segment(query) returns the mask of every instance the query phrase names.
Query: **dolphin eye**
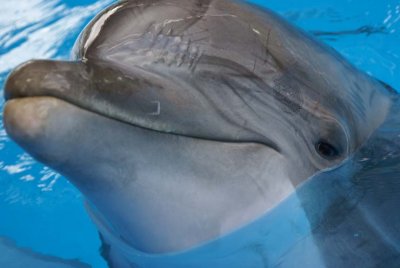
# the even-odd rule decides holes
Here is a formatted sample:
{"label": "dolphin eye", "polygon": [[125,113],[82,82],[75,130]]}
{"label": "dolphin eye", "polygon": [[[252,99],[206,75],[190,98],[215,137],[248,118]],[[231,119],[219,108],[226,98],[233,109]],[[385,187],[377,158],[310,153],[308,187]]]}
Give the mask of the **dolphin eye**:
{"label": "dolphin eye", "polygon": [[339,156],[339,152],[337,148],[331,144],[325,141],[321,140],[315,144],[315,148],[319,155],[324,158],[328,160],[332,160],[338,157]]}

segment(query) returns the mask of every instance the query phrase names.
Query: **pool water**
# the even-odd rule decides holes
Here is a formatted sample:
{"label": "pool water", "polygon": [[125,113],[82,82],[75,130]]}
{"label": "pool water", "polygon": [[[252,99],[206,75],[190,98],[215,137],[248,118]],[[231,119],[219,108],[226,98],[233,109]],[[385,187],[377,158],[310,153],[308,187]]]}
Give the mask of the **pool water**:
{"label": "pool water", "polygon": [[[100,243],[96,228],[90,220],[83,206],[81,194],[66,180],[56,173],[33,160],[27,154],[8,138],[0,122],[0,236],[12,238],[20,246],[27,247],[39,252],[70,259],[78,259],[99,268],[107,266],[99,254]],[[361,69],[400,90],[400,0],[377,1],[373,0],[322,0],[317,3],[312,0],[253,0],[252,2],[275,10],[286,18],[335,48],[351,62]],[[116,1],[108,0],[20,0],[16,1],[0,0],[0,88],[2,88],[7,75],[16,65],[33,58],[68,59],[75,40],[88,21],[103,8]],[[4,102],[1,96],[1,107]]]}

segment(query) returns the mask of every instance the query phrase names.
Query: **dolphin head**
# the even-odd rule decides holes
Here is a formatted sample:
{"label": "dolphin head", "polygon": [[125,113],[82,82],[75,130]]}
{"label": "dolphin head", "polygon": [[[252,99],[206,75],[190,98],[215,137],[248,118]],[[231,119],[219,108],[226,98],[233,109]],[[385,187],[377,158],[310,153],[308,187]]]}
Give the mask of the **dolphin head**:
{"label": "dolphin head", "polygon": [[99,14],[82,33],[75,50],[76,61],[33,60],[20,66],[11,73],[5,87],[6,104],[4,114],[5,127],[11,137],[37,159],[64,175],[78,187],[90,204],[120,238],[139,250],[156,253],[184,250],[228,233],[267,212],[295,190],[298,185],[317,172],[337,166],[358,148],[384,120],[391,103],[390,94],[381,83],[358,71],[335,52],[316,41],[272,13],[241,2],[223,0],[205,1],[143,1],[121,1]]}

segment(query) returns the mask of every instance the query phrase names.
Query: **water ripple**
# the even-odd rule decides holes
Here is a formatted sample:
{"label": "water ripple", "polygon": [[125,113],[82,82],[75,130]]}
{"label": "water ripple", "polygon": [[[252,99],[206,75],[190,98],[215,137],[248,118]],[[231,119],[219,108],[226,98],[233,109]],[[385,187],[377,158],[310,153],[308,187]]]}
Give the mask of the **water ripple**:
{"label": "water ripple", "polygon": [[[0,16],[0,87],[2,88],[5,75],[17,65],[30,59],[47,58],[67,59],[74,43],[81,30],[88,21],[103,8],[113,2],[112,0],[101,0],[85,6],[69,7],[60,0],[31,0],[27,1],[7,1],[2,4],[2,16]],[[4,160],[0,162],[0,179],[9,189],[2,194],[6,200],[16,202],[29,199],[26,195],[9,185],[19,186],[21,182],[36,187],[39,192],[51,192],[61,176],[38,163],[11,142],[7,136],[1,120],[0,125],[0,157]],[[33,194],[32,200],[36,199]]]}
{"label": "water ripple", "polygon": [[107,5],[113,2],[112,0],[100,0],[93,4],[86,6],[80,6],[69,8],[58,0],[31,0],[29,1],[8,1],[3,4],[2,9],[2,15],[0,19],[0,73],[4,73],[9,71],[17,65],[33,58],[65,58],[69,56],[69,49],[65,49],[65,41],[72,42],[81,30],[87,19],[92,17]]}

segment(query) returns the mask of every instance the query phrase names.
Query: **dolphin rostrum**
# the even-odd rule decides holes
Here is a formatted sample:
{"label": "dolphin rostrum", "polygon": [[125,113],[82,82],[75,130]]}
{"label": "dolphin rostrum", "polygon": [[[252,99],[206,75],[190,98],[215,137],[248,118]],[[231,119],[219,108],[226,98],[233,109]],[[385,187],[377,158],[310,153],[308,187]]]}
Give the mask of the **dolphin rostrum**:
{"label": "dolphin rostrum", "polygon": [[[97,224],[107,249],[106,254],[111,267],[132,267],[140,264],[140,257],[147,256],[145,267],[165,267],[167,261],[151,265],[151,256],[171,257],[214,243],[276,209],[314,176],[337,169],[363,146],[386,119],[398,95],[382,83],[359,71],[332,49],[317,41],[270,11],[240,1],[218,0],[133,0],[117,2],[99,14],[82,33],[76,45],[74,61],[33,60],[16,68],[7,80],[5,91],[6,103],[4,114],[5,127],[9,135],[34,157],[67,177],[85,196],[90,213]],[[260,267],[251,262],[226,266],[221,257],[215,258],[213,266],[205,266],[188,258],[176,263],[172,267]],[[254,251],[268,253],[269,248],[254,247]],[[302,217],[311,221],[311,214],[306,209]],[[274,262],[265,257],[263,266],[268,267]],[[315,252],[323,252],[313,240]],[[299,195],[300,204],[304,204],[303,197]]]}

